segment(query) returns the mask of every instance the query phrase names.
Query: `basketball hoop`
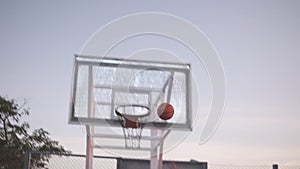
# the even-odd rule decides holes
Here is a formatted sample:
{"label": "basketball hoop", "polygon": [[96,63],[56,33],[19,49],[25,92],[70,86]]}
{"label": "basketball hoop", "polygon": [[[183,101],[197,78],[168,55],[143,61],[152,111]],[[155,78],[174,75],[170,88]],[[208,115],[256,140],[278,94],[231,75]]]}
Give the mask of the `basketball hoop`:
{"label": "basketball hoop", "polygon": [[120,105],[115,108],[115,112],[118,117],[119,120],[122,127],[123,127],[123,131],[125,139],[125,147],[127,148],[136,149],[140,149],[140,141],[143,127],[144,127],[145,122],[145,118],[150,115],[150,108],[146,106],[134,104],[127,104],[125,105]]}

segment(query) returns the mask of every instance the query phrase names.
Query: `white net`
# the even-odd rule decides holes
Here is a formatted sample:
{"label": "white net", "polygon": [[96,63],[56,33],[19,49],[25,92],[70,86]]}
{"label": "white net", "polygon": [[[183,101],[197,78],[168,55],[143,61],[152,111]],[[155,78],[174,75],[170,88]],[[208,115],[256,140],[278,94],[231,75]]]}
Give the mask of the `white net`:
{"label": "white net", "polygon": [[116,108],[116,112],[119,118],[119,120],[123,128],[123,132],[125,139],[125,147],[128,148],[135,149],[139,149],[140,147],[140,141],[144,124],[145,120],[146,117],[150,115],[150,108],[145,106],[139,105],[121,105]]}

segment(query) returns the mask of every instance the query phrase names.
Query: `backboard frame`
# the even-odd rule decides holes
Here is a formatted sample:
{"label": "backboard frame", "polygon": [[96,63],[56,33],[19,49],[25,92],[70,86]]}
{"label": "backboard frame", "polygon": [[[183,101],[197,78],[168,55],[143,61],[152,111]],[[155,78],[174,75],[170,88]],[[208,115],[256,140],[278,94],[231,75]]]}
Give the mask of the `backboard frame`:
{"label": "backboard frame", "polygon": [[[117,119],[107,119],[84,117],[75,117],[75,98],[77,97],[76,88],[77,90],[78,75],[79,65],[85,65],[89,67],[89,72],[95,66],[99,66],[99,65],[107,67],[117,67],[121,65],[122,68],[128,68],[132,69],[136,68],[139,69],[143,69],[149,65],[151,65],[151,68],[156,69],[164,70],[170,72],[181,72],[185,74],[185,83],[186,93],[185,97],[186,107],[186,114],[185,116],[186,120],[184,124],[180,124],[171,122],[152,122],[144,124],[144,128],[156,129],[167,130],[192,130],[192,104],[191,81],[191,69],[190,64],[176,63],[171,63],[151,61],[137,60],[133,60],[113,58],[104,58],[92,56],[80,55],[75,55],[74,63],[73,76],[70,106],[69,120],[69,124],[103,126],[108,125],[116,127],[122,127]],[[93,113],[92,106],[89,106],[88,112]],[[92,95],[90,88],[89,90],[89,95]],[[91,71],[87,76],[91,76]],[[89,105],[91,101],[87,101]],[[90,82],[91,78],[88,78]],[[111,86],[107,86],[108,88]]]}

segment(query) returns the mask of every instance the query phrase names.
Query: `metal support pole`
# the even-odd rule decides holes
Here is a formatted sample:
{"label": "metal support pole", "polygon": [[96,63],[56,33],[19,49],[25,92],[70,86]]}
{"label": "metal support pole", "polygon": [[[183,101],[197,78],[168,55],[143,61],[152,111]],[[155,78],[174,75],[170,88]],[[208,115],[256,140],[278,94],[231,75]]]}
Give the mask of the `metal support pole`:
{"label": "metal support pole", "polygon": [[278,169],[278,164],[273,164],[272,167],[274,169]]}
{"label": "metal support pole", "polygon": [[[157,142],[155,141],[151,141],[151,150],[150,165],[150,169],[158,169],[158,146],[156,146]],[[151,131],[151,135],[152,137],[156,137],[157,135],[157,131],[156,129],[152,129]]]}
{"label": "metal support pole", "polygon": [[86,126],[87,137],[86,146],[86,169],[92,169],[93,167],[93,139],[91,135],[91,126]]}
{"label": "metal support pole", "polygon": [[25,154],[24,167],[24,169],[29,169],[30,168],[30,164],[31,152],[30,151],[26,151]]}
{"label": "metal support pole", "polygon": [[[93,169],[93,152],[94,144],[93,140],[94,132],[94,127],[89,125],[87,125],[86,128],[87,137],[86,146],[86,169]],[[94,106],[93,85],[93,68],[90,64],[88,72],[88,118],[94,118]]]}
{"label": "metal support pole", "polygon": [[164,140],[162,140],[160,144],[159,160],[159,169],[162,169],[163,167],[163,150]]}

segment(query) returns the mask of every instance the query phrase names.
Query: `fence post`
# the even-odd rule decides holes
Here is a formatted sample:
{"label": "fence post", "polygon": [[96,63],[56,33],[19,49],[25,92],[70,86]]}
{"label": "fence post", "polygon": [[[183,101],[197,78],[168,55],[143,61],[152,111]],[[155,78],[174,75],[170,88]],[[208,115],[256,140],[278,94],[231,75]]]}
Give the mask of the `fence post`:
{"label": "fence post", "polygon": [[30,160],[31,152],[30,151],[26,151],[25,154],[24,165],[24,169],[29,169],[30,167]]}
{"label": "fence post", "polygon": [[121,158],[117,158],[117,169],[122,169],[122,168],[123,164],[122,166],[123,159]]}
{"label": "fence post", "polygon": [[272,167],[274,169],[278,169],[278,164],[273,164]]}

